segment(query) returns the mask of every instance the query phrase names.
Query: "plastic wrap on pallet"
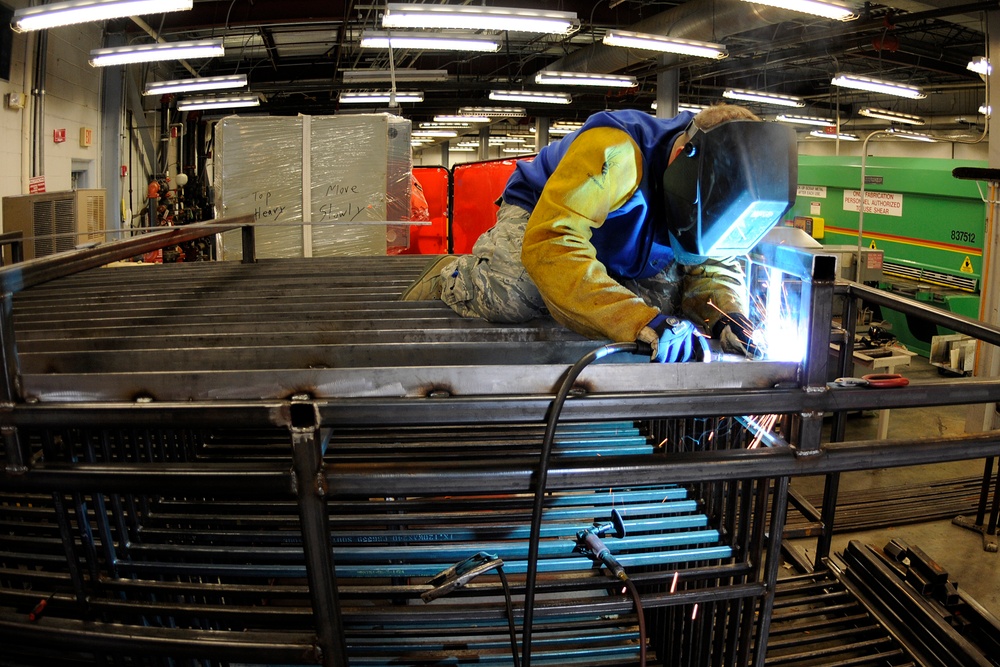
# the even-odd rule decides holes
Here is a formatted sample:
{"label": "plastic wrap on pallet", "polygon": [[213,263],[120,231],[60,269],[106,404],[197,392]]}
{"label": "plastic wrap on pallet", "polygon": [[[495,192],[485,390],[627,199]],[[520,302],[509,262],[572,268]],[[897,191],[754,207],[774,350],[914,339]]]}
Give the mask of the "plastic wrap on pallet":
{"label": "plastic wrap on pallet", "polygon": [[[411,158],[409,141],[410,121],[390,114],[364,114],[344,116],[254,117],[229,116],[218,123],[215,130],[217,207],[219,217],[253,214],[257,222],[256,241],[258,258],[347,255],[386,255],[388,221],[409,219]],[[243,257],[240,232],[230,232],[222,236],[222,258],[235,259]]]}

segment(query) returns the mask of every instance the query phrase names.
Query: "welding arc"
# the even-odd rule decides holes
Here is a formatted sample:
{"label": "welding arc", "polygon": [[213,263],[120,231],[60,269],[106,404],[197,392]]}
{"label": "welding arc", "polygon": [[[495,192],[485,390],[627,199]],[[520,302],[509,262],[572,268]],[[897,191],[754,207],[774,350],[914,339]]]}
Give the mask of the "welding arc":
{"label": "welding arc", "polygon": [[532,625],[541,523],[549,460],[554,441],[555,432],[562,408],[576,379],[587,366],[603,357],[622,352],[639,353],[639,345],[634,342],[608,344],[587,353],[568,369],[549,408],[537,471],[535,477],[534,502],[532,512],[525,585],[522,636],[521,667],[530,667]]}

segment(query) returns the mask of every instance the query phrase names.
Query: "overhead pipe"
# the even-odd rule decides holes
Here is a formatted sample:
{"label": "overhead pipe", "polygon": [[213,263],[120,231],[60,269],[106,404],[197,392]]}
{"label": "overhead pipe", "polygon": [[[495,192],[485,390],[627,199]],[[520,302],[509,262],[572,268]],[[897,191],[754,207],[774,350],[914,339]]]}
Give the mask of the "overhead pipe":
{"label": "overhead pipe", "polygon": [[[779,23],[788,19],[794,12],[750,3],[743,0],[696,0],[683,4],[629,26],[628,30],[666,36],[707,41],[718,41],[728,36]],[[542,69],[550,71],[584,71],[594,73],[613,73],[637,61],[627,49],[595,43],[567,55]]]}

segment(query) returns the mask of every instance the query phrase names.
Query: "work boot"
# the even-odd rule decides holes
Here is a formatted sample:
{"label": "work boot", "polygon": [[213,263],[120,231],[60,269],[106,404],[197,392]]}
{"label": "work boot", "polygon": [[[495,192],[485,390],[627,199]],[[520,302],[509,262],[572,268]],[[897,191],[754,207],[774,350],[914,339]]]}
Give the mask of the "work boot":
{"label": "work boot", "polygon": [[445,255],[430,264],[424,271],[402,295],[399,300],[404,301],[435,300],[440,299],[443,287],[443,279],[440,274],[445,266],[456,259],[457,255]]}

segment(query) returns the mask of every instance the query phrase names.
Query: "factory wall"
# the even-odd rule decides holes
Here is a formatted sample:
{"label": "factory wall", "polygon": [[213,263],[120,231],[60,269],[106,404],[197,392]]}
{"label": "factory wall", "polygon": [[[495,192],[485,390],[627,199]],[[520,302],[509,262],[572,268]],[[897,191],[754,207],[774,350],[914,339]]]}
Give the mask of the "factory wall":
{"label": "factory wall", "polygon": [[[3,158],[0,162],[0,197],[29,193],[31,170],[33,132],[40,134],[45,188],[49,192],[81,187],[102,188],[100,172],[102,138],[100,134],[102,71],[88,64],[89,51],[101,44],[103,27],[99,24],[84,25],[49,30],[46,51],[46,77],[40,84],[44,87],[44,117],[38,130],[32,130],[32,115],[37,96],[32,96],[36,35],[14,33],[10,80],[0,82],[3,103],[0,109],[0,142]],[[11,95],[23,95],[24,105],[21,109],[8,102]],[[90,146],[82,146],[81,129],[90,129]],[[25,6],[27,2],[10,2],[14,8]]]}

